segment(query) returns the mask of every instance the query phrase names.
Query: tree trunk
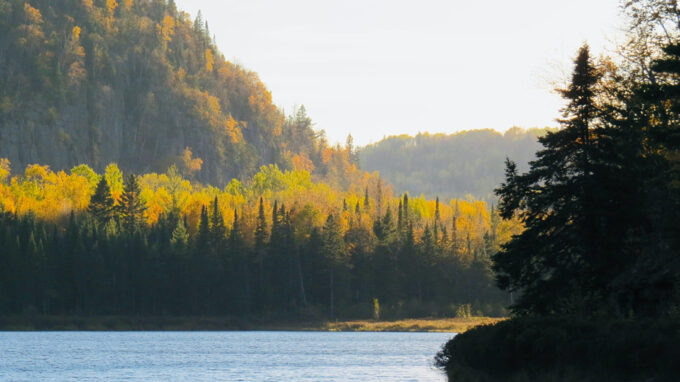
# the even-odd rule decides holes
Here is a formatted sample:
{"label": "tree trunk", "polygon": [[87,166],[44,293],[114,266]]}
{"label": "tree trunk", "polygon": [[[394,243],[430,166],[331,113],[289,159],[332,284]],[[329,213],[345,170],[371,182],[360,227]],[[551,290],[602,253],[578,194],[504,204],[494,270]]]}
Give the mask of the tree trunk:
{"label": "tree trunk", "polygon": [[331,319],[334,318],[334,275],[333,268],[331,268],[330,273],[330,315]]}

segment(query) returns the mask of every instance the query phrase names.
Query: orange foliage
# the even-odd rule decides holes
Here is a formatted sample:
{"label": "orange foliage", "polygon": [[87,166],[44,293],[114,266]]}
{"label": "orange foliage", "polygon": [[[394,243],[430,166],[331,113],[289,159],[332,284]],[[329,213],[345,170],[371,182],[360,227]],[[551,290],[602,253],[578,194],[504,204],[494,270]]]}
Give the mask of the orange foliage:
{"label": "orange foliage", "polygon": [[113,15],[113,14],[115,10],[118,6],[119,5],[116,0],[106,0],[106,8],[109,14],[109,15]]}
{"label": "orange foliage", "polygon": [[192,158],[192,152],[190,147],[186,147],[183,154],[182,160],[186,170],[189,174],[193,174],[201,170],[203,162],[202,158]]}
{"label": "orange foliage", "polygon": [[161,35],[164,42],[170,42],[175,32],[175,19],[169,15],[165,15],[160,28],[161,30]]}
{"label": "orange foliage", "polygon": [[230,115],[229,115],[226,122],[226,131],[232,143],[236,143],[240,142],[243,138],[241,131],[239,127],[239,123]]}
{"label": "orange foliage", "polygon": [[206,49],[205,54],[205,58],[206,62],[205,67],[206,71],[211,72],[213,71],[214,63],[214,58],[213,53],[211,49]]}
{"label": "orange foliage", "polygon": [[303,154],[295,154],[291,159],[293,166],[294,170],[299,171],[307,171],[311,173],[314,169],[314,165],[313,163],[306,154],[302,153]]}
{"label": "orange foliage", "polygon": [[25,2],[24,7],[24,11],[27,22],[27,23],[32,24],[42,24],[43,22],[43,18],[41,13],[38,9],[34,8],[29,4]]}

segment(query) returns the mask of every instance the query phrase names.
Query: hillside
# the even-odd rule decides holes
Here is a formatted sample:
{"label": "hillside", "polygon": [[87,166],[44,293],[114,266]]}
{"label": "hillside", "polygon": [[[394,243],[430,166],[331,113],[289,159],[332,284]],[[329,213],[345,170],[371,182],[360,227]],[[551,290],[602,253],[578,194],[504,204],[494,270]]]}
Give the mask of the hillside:
{"label": "hillside", "polygon": [[369,171],[379,171],[381,177],[393,184],[396,192],[409,192],[415,195],[423,194],[428,197],[459,198],[470,194],[478,198],[491,198],[493,190],[503,181],[504,162],[507,157],[517,162],[521,169],[526,169],[528,162],[534,158],[534,154],[540,146],[536,138],[546,133],[546,129],[527,129],[513,128],[502,134],[493,130],[472,130],[449,135],[441,134],[419,134],[414,137],[403,135],[389,137],[360,149],[359,156],[362,169]]}
{"label": "hillside", "polygon": [[313,129],[303,108],[288,118],[273,104],[271,95],[256,74],[226,60],[211,38],[208,24],[200,15],[193,21],[186,12],[179,11],[172,0],[65,0],[57,2],[45,0],[0,0],[0,157],[8,159],[16,170],[35,163],[48,165],[55,170],[67,169],[84,162],[101,172],[109,162],[116,162],[123,170],[138,173],[164,170],[174,163],[187,176],[198,181],[223,186],[234,177],[243,179],[254,174],[261,165],[276,164],[283,168],[305,168],[325,177],[333,153],[340,151],[328,147]]}

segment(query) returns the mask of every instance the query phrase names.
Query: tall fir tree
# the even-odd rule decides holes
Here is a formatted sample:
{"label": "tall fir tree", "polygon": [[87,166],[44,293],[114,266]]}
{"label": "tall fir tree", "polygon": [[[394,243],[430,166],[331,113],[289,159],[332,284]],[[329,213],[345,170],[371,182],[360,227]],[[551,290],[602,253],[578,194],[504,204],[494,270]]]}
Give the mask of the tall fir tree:
{"label": "tall fir tree", "polygon": [[135,175],[131,174],[126,179],[123,192],[121,196],[120,202],[117,208],[118,215],[120,216],[123,229],[130,233],[139,231],[143,226],[144,211],[146,210],[146,206],[140,197],[141,190]]}
{"label": "tall fir tree", "polygon": [[499,208],[502,218],[509,219],[517,214],[526,227],[523,233],[515,237],[494,256],[494,268],[499,286],[505,290],[522,292],[512,309],[517,313],[547,314],[584,312],[599,306],[605,288],[598,278],[597,270],[603,257],[598,244],[601,235],[595,211],[598,192],[593,158],[597,147],[593,129],[598,116],[594,88],[598,81],[597,71],[591,61],[588,46],[584,45],[578,52],[571,83],[568,88],[560,91],[568,103],[563,112],[562,129],[538,139],[544,148],[537,153],[537,159],[531,163],[527,174],[518,174],[516,164],[506,160],[506,180],[495,192],[500,198]]}
{"label": "tall fir tree", "polygon": [[104,226],[113,216],[114,205],[114,201],[111,195],[110,189],[106,180],[105,177],[101,177],[100,181],[98,182],[97,186],[88,206],[88,211],[95,219],[100,227]]}

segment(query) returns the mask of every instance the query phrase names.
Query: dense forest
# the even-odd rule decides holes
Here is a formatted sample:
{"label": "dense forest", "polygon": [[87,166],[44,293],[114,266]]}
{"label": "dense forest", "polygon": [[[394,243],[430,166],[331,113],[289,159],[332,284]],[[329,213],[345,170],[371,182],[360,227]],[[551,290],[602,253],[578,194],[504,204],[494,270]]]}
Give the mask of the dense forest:
{"label": "dense forest", "polygon": [[8,159],[2,161],[0,178],[0,314],[132,315],[181,316],[212,315],[279,319],[283,317],[317,319],[332,317],[359,318],[384,317],[502,315],[509,296],[494,287],[489,261],[500,245],[522,229],[516,221],[501,221],[496,210],[481,201],[452,200],[446,203],[422,198],[397,197],[377,178],[366,177],[366,182],[342,191],[312,180],[309,171],[282,171],[275,165],[266,166],[244,183],[234,180],[223,189],[190,183],[173,166],[164,174],[126,175],[113,163],[100,175],[84,164],[75,167],[69,172],[52,172],[47,166],[29,165],[23,174],[10,176]]}
{"label": "dense forest", "polygon": [[200,14],[192,21],[186,12],[179,11],[172,0],[66,0],[57,2],[46,0],[0,0],[0,157],[8,158],[18,169],[37,162],[58,170],[67,170],[83,162],[100,172],[108,163],[117,162],[123,170],[137,173],[165,171],[173,163],[187,178],[224,187],[232,178],[244,179],[253,175],[261,165],[276,164],[283,169],[307,169],[315,175],[336,177],[330,183],[345,187],[344,171],[351,171],[351,163],[339,163],[334,158],[335,148],[328,146],[322,133],[315,132],[303,106],[288,117],[272,103],[272,97],[256,74],[224,59],[211,37],[208,23]]}
{"label": "dense forest", "polygon": [[502,134],[493,130],[474,130],[455,133],[450,135],[421,133],[413,137],[405,135],[388,137],[376,143],[360,148],[359,157],[362,169],[369,171],[377,171],[394,186],[397,192],[407,192],[432,198],[438,196],[446,198],[463,198],[470,194],[476,199],[494,200],[493,190],[503,180],[503,162],[507,157],[518,163],[520,169],[528,170],[528,162],[534,158],[534,153],[540,148],[538,138],[545,135],[549,129],[531,129],[525,130],[515,127]]}
{"label": "dense forest", "polygon": [[561,128],[540,138],[541,147],[525,172],[511,160],[506,161],[505,181],[496,189],[502,219],[519,219],[525,229],[504,244],[492,258],[497,285],[517,296],[510,307],[514,318],[497,325],[477,329],[449,341],[437,358],[454,380],[619,380],[623,381],[672,380],[680,379],[680,367],[672,361],[680,355],[679,337],[680,287],[680,108],[680,9],[675,1],[637,0],[624,4],[631,21],[628,42],[618,52],[625,60],[593,59],[586,44],[577,53],[569,86],[559,90],[566,103],[562,111]]}

